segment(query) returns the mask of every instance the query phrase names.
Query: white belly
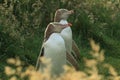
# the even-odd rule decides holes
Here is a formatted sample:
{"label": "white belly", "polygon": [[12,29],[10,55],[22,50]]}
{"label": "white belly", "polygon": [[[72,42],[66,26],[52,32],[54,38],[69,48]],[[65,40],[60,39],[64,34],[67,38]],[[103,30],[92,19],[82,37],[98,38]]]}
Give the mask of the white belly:
{"label": "white belly", "polygon": [[70,27],[68,27],[66,28],[61,31],[61,35],[63,38],[65,42],[66,49],[70,54],[72,50],[72,31]]}
{"label": "white belly", "polygon": [[47,58],[50,58],[51,60],[52,66],[51,70],[52,74],[58,74],[62,72],[63,72],[63,65],[67,64],[66,63],[66,50],[64,41],[60,34],[56,33],[53,33],[50,37],[45,43],[44,48],[45,54],[43,55]]}
{"label": "white belly", "polygon": [[[61,35],[63,38],[65,42],[66,49],[70,54],[72,50],[72,31],[70,27],[67,27],[61,31]],[[67,24],[69,23],[65,20],[61,20],[60,23],[63,24]]]}

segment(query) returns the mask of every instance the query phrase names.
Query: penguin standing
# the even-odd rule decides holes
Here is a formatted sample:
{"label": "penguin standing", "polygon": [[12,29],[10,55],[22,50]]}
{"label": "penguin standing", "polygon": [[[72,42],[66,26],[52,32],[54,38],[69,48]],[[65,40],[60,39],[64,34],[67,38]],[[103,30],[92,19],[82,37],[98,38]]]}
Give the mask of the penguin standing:
{"label": "penguin standing", "polygon": [[[76,44],[72,38],[72,31],[70,27],[68,27],[64,28],[61,32],[62,33],[60,33],[64,40],[65,41],[66,49],[70,56],[71,55],[72,56],[74,60],[76,60],[77,63],[77,59],[76,58],[80,59],[80,54],[79,49]],[[58,9],[55,13],[54,22],[59,22],[61,24],[66,25],[64,24],[70,24],[67,26],[71,26],[71,24],[69,23],[68,22],[67,20],[70,15],[74,13],[74,11],[72,10],[62,9]],[[76,67],[77,66],[73,64],[75,63],[71,64]],[[71,63],[71,61],[67,61],[70,63]],[[71,53],[74,52],[73,54]],[[69,58],[68,56],[67,58]]]}
{"label": "penguin standing", "polygon": [[62,25],[56,22],[54,22],[49,24],[48,24],[47,28],[46,28],[44,36],[44,40],[40,54],[39,54],[37,62],[36,67],[37,70],[42,71],[43,67],[44,68],[46,67],[42,65],[45,65],[41,63],[43,62],[40,62],[40,57],[43,57],[51,59],[51,63],[52,65],[51,70],[51,74],[54,74],[59,75],[62,71],[63,73],[63,65],[67,64],[66,63],[66,51],[64,39],[62,37],[60,33],[64,28],[69,27],[66,25]]}
{"label": "penguin standing", "polygon": [[[63,68],[62,68],[66,63],[66,62],[73,66],[77,71],[79,68],[79,67],[78,63],[76,59],[76,55],[78,57],[80,57],[79,50],[72,38],[72,32],[71,27],[70,29],[71,24],[67,22],[67,17],[68,19],[69,15],[73,13],[73,10],[62,9],[58,9],[55,14],[54,20],[55,21],[49,24],[48,25],[45,31],[44,37],[44,41],[39,55],[38,58],[36,66],[36,70],[41,70],[43,67],[41,63],[39,58],[45,56],[43,57],[50,58],[52,63],[52,67],[51,70],[52,74],[61,74],[59,73],[63,72]],[[72,51],[72,49],[75,53],[73,56]]]}

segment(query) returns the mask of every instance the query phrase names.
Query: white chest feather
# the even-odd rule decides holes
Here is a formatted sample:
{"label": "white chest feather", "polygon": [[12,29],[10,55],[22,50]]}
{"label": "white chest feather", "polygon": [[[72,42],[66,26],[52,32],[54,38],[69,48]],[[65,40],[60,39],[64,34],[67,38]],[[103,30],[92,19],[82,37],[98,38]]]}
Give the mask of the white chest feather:
{"label": "white chest feather", "polygon": [[65,44],[63,39],[59,33],[53,33],[45,43],[44,46],[45,52],[44,56],[47,58],[50,58],[51,59],[52,67],[51,72],[54,74],[58,74],[62,72],[63,71],[63,67],[62,66],[66,64],[66,51]]}
{"label": "white chest feather", "polygon": [[[72,31],[70,27],[67,27],[61,31],[61,35],[63,38],[65,42],[66,50],[70,53],[71,53],[72,47]],[[69,23],[65,20],[61,20],[60,23],[63,24],[67,24]]]}

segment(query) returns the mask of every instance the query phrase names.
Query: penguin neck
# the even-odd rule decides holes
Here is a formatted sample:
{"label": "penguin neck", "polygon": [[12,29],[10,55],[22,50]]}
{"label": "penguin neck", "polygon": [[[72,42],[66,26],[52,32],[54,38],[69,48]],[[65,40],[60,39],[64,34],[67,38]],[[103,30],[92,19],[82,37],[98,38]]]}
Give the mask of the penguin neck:
{"label": "penguin neck", "polygon": [[68,24],[67,20],[62,20],[64,19],[60,20],[60,24]]}

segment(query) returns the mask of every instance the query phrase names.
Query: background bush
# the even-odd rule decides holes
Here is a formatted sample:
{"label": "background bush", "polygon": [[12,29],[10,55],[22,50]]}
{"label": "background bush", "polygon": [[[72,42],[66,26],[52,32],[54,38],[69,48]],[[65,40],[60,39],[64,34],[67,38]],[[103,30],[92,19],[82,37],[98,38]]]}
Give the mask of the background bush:
{"label": "background bush", "polygon": [[[67,20],[73,24],[72,31],[73,29],[73,37],[80,49],[82,57],[83,56],[90,56],[86,53],[90,48],[88,39],[92,37],[95,41],[100,43],[103,49],[104,48],[105,49],[106,61],[112,64],[118,69],[119,69],[120,65],[119,66],[120,59],[119,61],[120,55],[120,5],[120,1],[118,0],[0,0],[0,66],[0,72],[4,70],[3,69],[4,65],[6,65],[5,60],[10,57],[14,57],[18,56],[27,63],[26,64],[26,65],[30,64],[35,65],[37,57],[39,53],[41,46],[43,38],[43,34],[46,27],[49,22],[53,21],[54,14],[57,9],[60,8],[72,9],[76,12]],[[0,75],[2,74],[1,72]]]}

